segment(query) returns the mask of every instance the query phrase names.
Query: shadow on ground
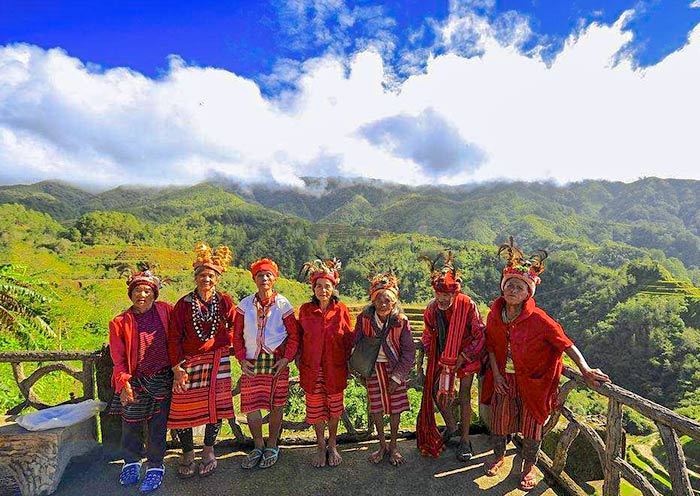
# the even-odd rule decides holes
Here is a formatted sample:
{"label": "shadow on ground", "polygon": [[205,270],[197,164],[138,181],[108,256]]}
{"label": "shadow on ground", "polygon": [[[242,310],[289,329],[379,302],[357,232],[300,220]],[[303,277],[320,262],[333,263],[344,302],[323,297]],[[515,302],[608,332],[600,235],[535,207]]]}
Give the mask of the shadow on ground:
{"label": "shadow on ground", "polygon": [[[169,450],[166,459],[166,474],[164,484],[156,494],[178,496],[183,495],[213,496],[242,494],[259,496],[272,495],[338,495],[359,496],[428,494],[501,496],[526,494],[517,488],[520,458],[515,456],[515,448],[509,449],[506,464],[497,477],[485,477],[481,466],[490,455],[485,435],[471,436],[476,454],[469,463],[457,462],[452,449],[448,449],[439,459],[424,458],[416,448],[414,440],[399,441],[400,450],[406,459],[404,466],[392,467],[387,458],[377,466],[367,463],[367,455],[376,448],[377,442],[343,445],[341,451],[344,461],[339,467],[313,468],[310,463],[315,447],[282,447],[278,464],[269,469],[244,470],[239,466],[246,452],[217,447],[218,469],[209,477],[180,480],[177,476],[178,453]],[[55,495],[106,496],[122,496],[139,494],[137,488],[122,488],[117,484],[122,461],[105,453],[100,460],[82,460],[70,464]],[[543,482],[530,495],[553,495],[557,494]]]}

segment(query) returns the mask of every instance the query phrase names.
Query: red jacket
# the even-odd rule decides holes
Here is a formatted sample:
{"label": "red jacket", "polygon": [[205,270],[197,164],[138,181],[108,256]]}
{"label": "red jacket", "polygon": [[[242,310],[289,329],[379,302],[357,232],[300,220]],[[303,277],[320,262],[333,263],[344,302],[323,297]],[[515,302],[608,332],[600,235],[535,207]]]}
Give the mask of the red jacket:
{"label": "red jacket", "polygon": [[[205,341],[200,340],[195,331],[192,319],[192,296],[188,294],[178,300],[173,310],[170,325],[168,329],[168,350],[171,363],[178,364],[187,357],[195,356],[201,353],[212,351],[222,347],[231,347],[233,328],[233,321],[236,307],[230,296],[224,293],[218,292],[220,306],[219,310],[221,317],[213,337]],[[202,330],[208,334],[211,328],[212,323],[205,323]]]}
{"label": "red jacket", "polygon": [[[534,299],[530,298],[525,302],[521,313],[515,321],[509,324],[512,355],[518,389],[517,393],[526,409],[543,425],[555,406],[560,377],[563,368],[562,353],[574,343],[567,337],[559,323],[547,315],[545,311],[537,307]],[[504,377],[507,352],[506,326],[502,318],[502,311],[505,301],[502,296],[493,303],[487,319],[487,350],[495,354],[497,366]],[[485,376],[481,394],[481,403],[490,404],[494,388],[492,371],[489,367]]]}
{"label": "red jacket", "polygon": [[[130,308],[110,321],[109,326],[109,334],[110,354],[114,364],[111,381],[116,393],[120,393],[125,383],[129,381],[137,367],[139,339],[134,313]],[[166,332],[169,327],[170,319],[173,306],[166,302],[156,301],[154,304]]]}
{"label": "red jacket", "polygon": [[299,362],[300,382],[301,387],[307,392],[313,392],[320,368],[323,369],[327,394],[334,394],[343,392],[347,386],[348,367],[347,362],[350,356],[353,336],[349,312],[345,304],[341,302],[331,302],[324,314],[316,303],[308,302],[301,306],[298,319],[301,329],[301,354]]}

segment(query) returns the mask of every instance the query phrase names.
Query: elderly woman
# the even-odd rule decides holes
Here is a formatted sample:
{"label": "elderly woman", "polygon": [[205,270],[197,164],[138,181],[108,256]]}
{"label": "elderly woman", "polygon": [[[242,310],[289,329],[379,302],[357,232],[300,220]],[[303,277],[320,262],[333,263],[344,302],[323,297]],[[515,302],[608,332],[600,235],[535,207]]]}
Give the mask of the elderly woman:
{"label": "elderly woman", "polygon": [[[306,422],[314,426],[317,442],[317,451],[312,460],[313,467],[338,466],[343,460],[337,449],[336,437],[339,421],[344,409],[343,396],[347,383],[348,368],[347,363],[352,346],[352,331],[350,317],[347,307],[340,301],[335,290],[340,280],[339,270],[341,263],[336,258],[324,262],[317,260],[312,263],[306,263],[302,269],[308,274],[313,292],[312,301],[302,305],[299,311],[299,322],[301,329],[300,358],[298,364],[301,388],[306,392]],[[326,444],[324,433],[327,421],[329,437]]]}
{"label": "elderly woman", "polygon": [[[368,460],[374,464],[379,464],[388,453],[391,465],[398,466],[405,460],[398,450],[397,438],[401,412],[409,410],[406,381],[415,361],[415,345],[412,338],[408,319],[401,311],[398,305],[399,295],[398,281],[395,275],[390,272],[373,277],[370,287],[371,304],[358,316],[354,332],[354,341],[356,345],[364,336],[383,337],[372,375],[364,378],[368,392],[369,409],[371,418],[378,431],[379,449],[369,455]],[[386,444],[383,425],[383,414],[389,414],[391,436],[389,445]]]}
{"label": "elderly woman", "polygon": [[[193,264],[196,288],[178,301],[175,306],[168,334],[168,346],[174,374],[173,394],[168,427],[176,429],[183,451],[178,473],[183,478],[211,475],[218,465],[213,448],[223,419],[233,417],[234,413],[231,392],[230,362],[229,351],[231,343],[235,306],[230,296],[215,289],[220,277],[226,270],[232,259],[231,250],[223,245],[214,252],[203,242],[195,246],[196,258]],[[200,465],[195,465],[195,458],[192,427],[206,425]]]}
{"label": "elderly woman", "polygon": [[122,486],[130,486],[139,483],[141,468],[141,454],[144,449],[144,422],[148,427],[148,440],[146,444],[146,451],[148,466],[145,476],[140,486],[140,491],[145,493],[154,491],[161,486],[165,471],[163,463],[166,447],[166,422],[170,406],[172,375],[167,349],[167,334],[172,306],[168,303],[156,301],[160,287],[160,280],[149,271],[134,273],[127,281],[129,297],[132,303],[130,308],[113,319],[109,325],[110,354],[114,364],[112,379],[115,394],[109,413],[122,415],[122,448],[125,454],[119,481]]}
{"label": "elderly woman", "polygon": [[[242,462],[242,468],[250,469],[258,465],[262,468],[269,468],[277,462],[279,455],[278,443],[284,406],[287,400],[289,372],[288,364],[296,356],[299,344],[299,331],[293,308],[289,301],[272,289],[279,275],[279,269],[275,262],[267,258],[260,258],[249,267],[258,292],[241,300],[237,310],[234,332],[234,353],[240,364],[242,372],[241,383],[241,411],[246,414],[255,447]],[[270,411],[269,436],[266,444],[262,432],[262,409]]]}
{"label": "elderly woman", "polygon": [[541,442],[543,426],[555,406],[560,376],[563,368],[562,356],[565,352],[576,364],[588,383],[609,382],[609,377],[598,369],[592,369],[559,324],[537,306],[533,298],[548,254],[543,249],[528,259],[514,246],[512,236],[510,242],[502,245],[498,253],[506,258],[507,264],[503,271],[501,283],[502,296],[494,301],[487,319],[487,345],[490,367],[486,374],[480,402],[491,405],[491,427],[494,444],[494,459],[484,465],[486,475],[493,476],[503,467],[508,434],[520,432],[523,437],[523,465],[520,477],[519,488],[526,491],[533,490],[537,483],[535,467]]}

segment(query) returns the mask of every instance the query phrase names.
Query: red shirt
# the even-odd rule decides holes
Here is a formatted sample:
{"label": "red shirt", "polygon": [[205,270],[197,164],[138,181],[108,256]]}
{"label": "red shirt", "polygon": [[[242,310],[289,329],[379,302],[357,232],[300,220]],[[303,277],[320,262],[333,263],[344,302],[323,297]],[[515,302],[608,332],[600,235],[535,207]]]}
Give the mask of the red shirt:
{"label": "red shirt", "polygon": [[159,316],[155,304],[150,310],[142,314],[134,314],[137,326],[138,334],[138,364],[134,375],[137,377],[148,377],[162,370],[170,367],[170,362],[167,347],[167,337],[165,327]]}
{"label": "red shirt", "polygon": [[[202,341],[196,334],[192,319],[192,304],[200,304],[196,301],[192,302],[191,294],[187,294],[178,301],[173,310],[168,331],[168,350],[172,364],[178,364],[187,357],[193,356],[222,347],[230,347],[232,340],[233,321],[236,307],[230,296],[224,293],[218,292],[219,300],[219,307],[220,317],[217,330],[212,338]],[[212,323],[203,323],[203,330],[205,335],[209,334]]]}
{"label": "red shirt", "polygon": [[[507,348],[506,331],[509,326],[512,355],[518,387],[517,393],[528,410],[540,423],[544,423],[554,407],[561,374],[563,368],[562,353],[574,344],[565,334],[560,324],[547,315],[545,311],[537,307],[534,299],[530,298],[525,301],[521,313],[513,323],[505,324],[502,318],[502,310],[505,304],[504,298],[500,297],[494,301],[488,316],[486,329],[487,339],[487,350],[495,354],[497,364],[501,374],[505,376]],[[489,404],[494,390],[492,372],[489,368],[484,379],[481,397],[481,403]]]}
{"label": "red shirt", "polygon": [[301,306],[298,319],[301,330],[301,353],[299,362],[300,382],[301,387],[307,392],[313,392],[320,368],[323,369],[327,394],[334,394],[343,392],[347,386],[348,367],[347,362],[350,356],[353,336],[349,312],[345,304],[341,302],[331,302],[324,313],[316,303],[308,302]]}

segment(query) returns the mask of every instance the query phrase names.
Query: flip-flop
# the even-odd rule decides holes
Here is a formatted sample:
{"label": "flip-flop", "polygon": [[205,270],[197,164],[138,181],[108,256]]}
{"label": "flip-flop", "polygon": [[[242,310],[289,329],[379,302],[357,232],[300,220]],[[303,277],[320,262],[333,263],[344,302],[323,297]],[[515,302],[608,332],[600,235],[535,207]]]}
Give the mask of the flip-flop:
{"label": "flip-flop", "polygon": [[[278,447],[267,447],[264,448],[262,457],[260,461],[259,467],[262,469],[271,468],[277,461],[279,456],[279,452],[280,448]],[[271,455],[266,455],[271,452]]]}
{"label": "flip-flop", "polygon": [[241,467],[245,469],[251,469],[258,465],[263,455],[263,450],[259,448],[255,448],[250,452],[249,452],[245,459],[241,462]]}
{"label": "flip-flop", "polygon": [[[182,479],[188,479],[194,477],[196,474],[196,470],[197,464],[193,459],[192,461],[188,463],[180,462],[178,468],[178,477]],[[186,468],[188,472],[182,472]]]}
{"label": "flip-flop", "polygon": [[[198,471],[197,471],[200,478],[207,477],[214,473],[218,465],[217,459],[213,458],[199,464]],[[213,467],[210,470],[209,467]]]}
{"label": "flip-flop", "polygon": [[537,486],[536,473],[534,469],[525,474],[522,474],[518,486],[519,489],[523,491],[529,491],[533,490]]}

